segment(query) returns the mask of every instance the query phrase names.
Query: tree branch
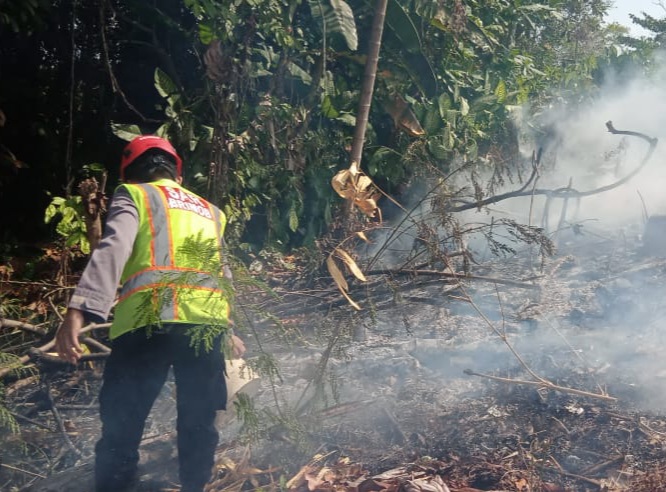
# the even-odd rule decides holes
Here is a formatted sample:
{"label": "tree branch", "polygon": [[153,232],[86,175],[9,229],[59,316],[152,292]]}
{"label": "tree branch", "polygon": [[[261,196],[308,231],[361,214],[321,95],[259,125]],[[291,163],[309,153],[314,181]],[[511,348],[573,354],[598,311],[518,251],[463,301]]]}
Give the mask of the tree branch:
{"label": "tree branch", "polygon": [[622,185],[628,182],[642,170],[653,154],[658,142],[658,138],[652,138],[644,134],[638,132],[622,130],[616,130],[613,125],[611,120],[606,123],[608,131],[613,134],[633,136],[644,140],[650,145],[640,164],[631,172],[621,179],[611,184],[583,192],[567,187],[556,189],[541,189],[527,190],[524,186],[517,190],[493,196],[479,201],[473,202],[462,200],[455,200],[462,203],[462,205],[446,207],[448,212],[459,212],[479,208],[511,198],[532,195],[545,195],[551,198],[579,198],[593,195],[609,191]]}

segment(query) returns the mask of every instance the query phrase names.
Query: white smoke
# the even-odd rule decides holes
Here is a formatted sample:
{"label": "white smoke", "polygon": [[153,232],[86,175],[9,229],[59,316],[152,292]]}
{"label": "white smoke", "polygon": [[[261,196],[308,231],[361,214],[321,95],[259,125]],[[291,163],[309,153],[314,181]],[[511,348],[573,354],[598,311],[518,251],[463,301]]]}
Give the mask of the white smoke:
{"label": "white smoke", "polygon": [[[569,201],[567,219],[603,229],[611,229],[641,222],[646,211],[648,215],[666,214],[666,86],[666,71],[648,80],[640,77],[628,83],[611,83],[600,89],[594,101],[573,110],[569,105],[566,117],[561,110],[554,108],[548,114],[558,139],[546,148],[537,189],[555,189],[565,187],[571,182],[574,189],[583,192],[614,183],[628,175],[640,165],[649,146],[646,141],[636,137],[610,134],[605,123],[611,121],[616,129],[634,131],[659,140],[655,152],[639,173],[626,183],[612,190],[583,198],[577,209],[575,201]],[[494,212],[520,219],[527,224],[527,199],[513,199],[493,205]],[[552,200],[548,223],[552,229],[558,224],[563,200]],[[540,225],[546,198],[541,196],[536,198],[531,221],[532,225]],[[533,140],[523,138],[524,151],[527,156],[539,146]]]}

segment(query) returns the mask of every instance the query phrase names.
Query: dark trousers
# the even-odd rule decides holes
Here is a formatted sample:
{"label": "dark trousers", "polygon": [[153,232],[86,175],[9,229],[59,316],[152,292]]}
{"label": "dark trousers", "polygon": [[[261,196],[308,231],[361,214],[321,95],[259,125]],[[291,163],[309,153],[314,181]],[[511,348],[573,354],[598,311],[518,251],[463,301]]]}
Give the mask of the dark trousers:
{"label": "dark trousers", "polygon": [[227,396],[224,375],[224,360],[218,339],[210,352],[202,350],[197,354],[190,346],[190,338],[185,332],[191,325],[173,324],[149,335],[144,328],[122,335],[113,341],[112,352],[105,366],[103,383],[99,398],[102,435],[96,445],[95,484],[97,492],[120,492],[131,486],[136,479],[139,456],[138,450],[147,417],[166,380],[170,366],[174,371],[177,395],[177,440],[180,478],[183,491],[201,492],[210,478],[219,436],[214,424],[217,409],[225,409]]}

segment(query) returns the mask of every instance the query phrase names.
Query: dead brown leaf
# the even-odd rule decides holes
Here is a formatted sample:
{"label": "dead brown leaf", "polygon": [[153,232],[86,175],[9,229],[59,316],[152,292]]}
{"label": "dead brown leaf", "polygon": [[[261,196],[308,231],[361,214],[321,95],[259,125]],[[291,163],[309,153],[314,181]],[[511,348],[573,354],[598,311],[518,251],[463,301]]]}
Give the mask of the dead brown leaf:
{"label": "dead brown leaf", "polygon": [[358,279],[364,282],[367,280],[363,273],[354,260],[346,251],[340,248],[336,248],[335,251],[338,255],[344,262],[349,269],[352,274]]}

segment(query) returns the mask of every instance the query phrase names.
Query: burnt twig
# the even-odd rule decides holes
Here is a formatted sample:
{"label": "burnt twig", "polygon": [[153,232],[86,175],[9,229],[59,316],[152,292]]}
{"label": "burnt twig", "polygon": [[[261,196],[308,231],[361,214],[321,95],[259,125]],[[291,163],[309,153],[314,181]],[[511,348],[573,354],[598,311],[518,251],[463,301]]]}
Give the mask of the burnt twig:
{"label": "burnt twig", "polygon": [[537,381],[525,380],[521,380],[490,375],[476,372],[469,369],[462,371],[467,375],[482,377],[495,381],[512,384],[525,385],[554,390],[559,392],[600,399],[613,402],[618,400],[616,398],[608,395],[589,392],[566,387],[562,387],[539,377]]}

